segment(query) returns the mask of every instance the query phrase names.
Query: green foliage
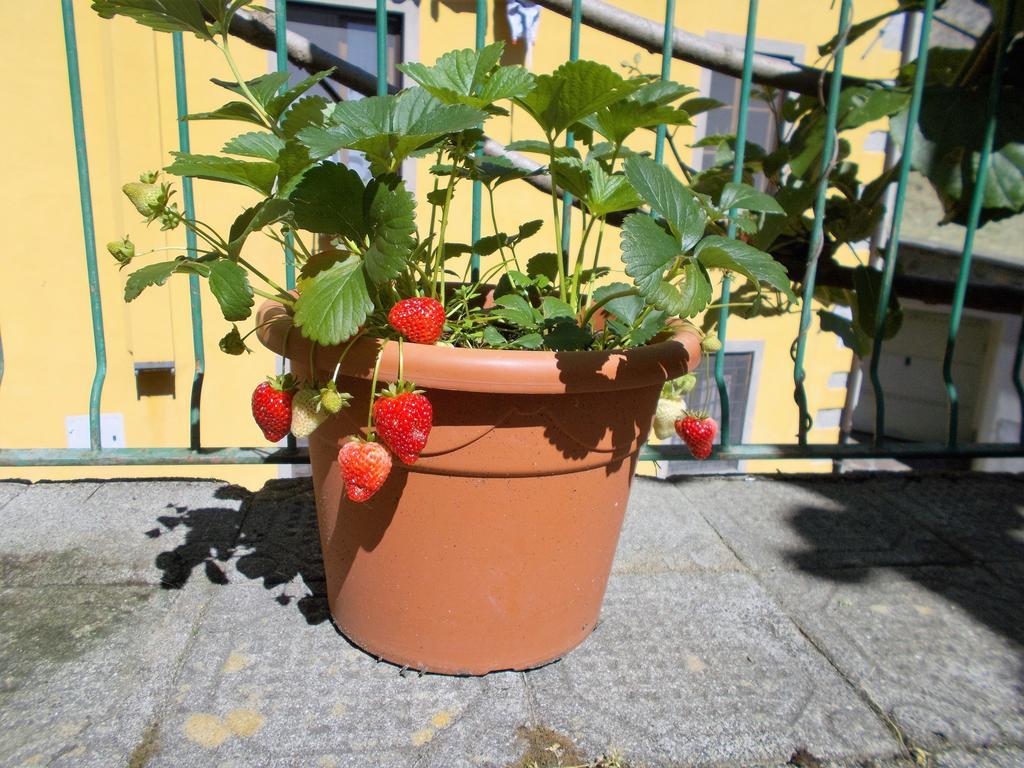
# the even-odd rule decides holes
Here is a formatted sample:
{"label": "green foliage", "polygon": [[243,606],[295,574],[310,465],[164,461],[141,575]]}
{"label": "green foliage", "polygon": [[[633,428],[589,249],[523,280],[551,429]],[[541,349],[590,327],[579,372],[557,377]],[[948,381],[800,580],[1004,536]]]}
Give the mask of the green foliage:
{"label": "green foliage", "polygon": [[414,88],[393,96],[373,97],[336,104],[324,127],[308,127],[299,131],[298,136],[306,144],[313,159],[327,158],[342,148],[358,150],[365,153],[375,174],[397,171],[402,161],[421,148],[430,146],[440,138],[472,128],[483,121],[486,114],[480,110],[464,104],[446,104],[424,89]]}
{"label": "green foliage", "polygon": [[498,100],[523,97],[533,89],[534,76],[522,66],[498,67],[504,47],[504,42],[497,42],[479,50],[467,49],[451,51],[441,56],[434,65],[429,67],[421,63],[407,63],[399,65],[399,69],[418,83],[438,99],[448,104],[461,104],[480,109],[491,107]]}
{"label": "green foliage", "polygon": [[252,162],[217,156],[170,152],[175,159],[173,163],[165,168],[167,172],[179,176],[221,181],[246,186],[265,195],[270,195],[279,169],[275,162]]}
{"label": "green foliage", "polygon": [[358,259],[350,258],[334,264],[311,279],[295,304],[295,323],[305,337],[325,345],[338,344],[355,334],[374,308],[362,265]]}
{"label": "green foliage", "polygon": [[[946,221],[965,223],[971,195],[976,182],[985,130],[985,92],[944,86],[926,88],[918,123],[914,126],[913,167],[927,177],[943,205]],[[1014,215],[1024,210],[1024,99],[1018,89],[1008,89],[1001,100],[992,156],[984,189],[981,223]],[[893,134],[902,140],[906,128],[907,112],[893,120]]]}
{"label": "green foliage", "polygon": [[[733,184],[728,166],[736,155],[729,137],[717,137],[719,166],[687,185],[672,171],[626,144],[636,132],[690,124],[692,116],[720,105],[687,86],[646,76],[627,78],[593,61],[568,62],[551,73],[535,76],[520,66],[500,66],[503,44],[447,52],[433,64],[403,63],[399,68],[418,85],[393,95],[332,103],[308,92],[333,72],[323,71],[290,85],[286,73],[268,72],[246,80],[230,54],[226,29],[245,0],[95,0],[94,7],[103,16],[125,15],[156,30],[190,32],[220,48],[234,77],[212,80],[231,95],[227,104],[187,116],[188,120],[229,120],[244,124],[217,155],[174,153],[168,174],[247,187],[260,198],[236,216],[225,237],[207,223],[184,216],[171,201],[171,186],[149,177],[129,185],[129,198],[146,220],[170,228],[184,225],[201,243],[201,255],[153,263],[134,271],[126,281],[126,300],[180,272],[205,278],[231,328],[219,345],[228,354],[243,354],[246,337],[235,323],[250,318],[257,296],[281,300],[305,337],[323,345],[341,344],[361,330],[378,337],[394,337],[385,317],[396,300],[427,295],[445,303],[446,341],[459,346],[558,351],[621,348],[650,343],[674,317],[698,317],[711,302],[711,268],[744,274],[758,290],[763,283],[792,296],[784,270],[760,249],[723,236],[731,207],[737,227],[753,239],[769,228],[779,237],[788,235],[800,213],[746,183]],[[581,203],[586,235],[573,253],[524,253],[524,242],[542,232],[543,220],[531,219],[500,232],[493,207],[498,186],[550,172],[553,219],[548,228],[558,241],[558,193],[564,189]],[[548,168],[533,169],[506,157],[486,157],[480,151],[485,121],[512,106],[537,123],[545,139],[512,142],[509,150],[542,155]],[[449,226],[453,210],[469,202],[459,187],[475,181],[486,187],[495,229],[469,243],[451,241]],[[275,269],[259,270],[245,259],[250,238],[258,234],[291,246],[298,268],[297,294],[278,284]],[[398,174],[408,158],[428,158],[435,188],[423,191],[429,204],[417,228],[415,200]],[[625,213],[620,246],[628,282],[600,283],[610,271],[595,252],[616,240],[609,231]],[[364,154],[371,176],[367,179],[335,158],[342,149]],[[471,255],[481,261],[482,281],[451,287]],[[127,239],[111,242],[110,251],[122,266],[141,257]],[[892,108],[883,96],[867,91],[857,105],[864,113]],[[858,196],[855,173],[844,167],[841,184]],[[310,233],[331,244],[315,254],[306,244]],[[559,139],[570,130],[587,156]],[[750,161],[761,162],[766,153],[751,148]]]}
{"label": "green foliage", "polygon": [[563,64],[550,75],[541,75],[536,77],[534,89],[526,95],[515,99],[516,103],[528,112],[549,137],[555,138],[573,125],[599,110],[627,96],[645,84],[646,79],[626,80],[606,66],[592,61],[576,61]]}

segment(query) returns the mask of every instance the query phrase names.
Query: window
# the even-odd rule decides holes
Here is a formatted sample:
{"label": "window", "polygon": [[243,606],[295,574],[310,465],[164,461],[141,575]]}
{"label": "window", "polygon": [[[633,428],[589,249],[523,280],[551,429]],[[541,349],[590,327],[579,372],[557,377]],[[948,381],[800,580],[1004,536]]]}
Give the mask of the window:
{"label": "window", "polygon": [[[732,135],[736,133],[738,124],[741,79],[715,72],[710,72],[709,96],[726,105],[707,113],[704,133],[705,137],[720,135]],[[778,124],[769,104],[752,93],[749,103],[747,126],[747,141],[762,147],[767,153],[772,151],[778,146]],[[717,149],[714,145],[700,149],[697,159],[698,167],[703,170],[713,166]],[[763,175],[757,174],[754,185],[763,190],[767,184]],[[776,107],[781,107],[782,97],[780,93]]]}
{"label": "window", "polygon": [[[743,439],[755,360],[754,352],[727,352],[725,356],[724,374],[730,407],[730,438],[732,443],[740,443]],[[697,462],[688,460],[661,462],[659,476],[679,474],[733,472],[739,470],[739,462],[734,460],[712,460]],[[699,373],[697,387],[685,398],[688,408],[696,410],[702,409],[710,389],[710,402],[707,409],[716,420],[721,422],[721,410],[718,390],[713,371],[714,359],[710,378]],[[674,435],[669,442],[673,444],[683,444],[679,437]],[[716,437],[716,446],[721,439]]]}
{"label": "window", "polygon": [[[374,11],[298,2],[288,2],[288,28],[309,39],[313,44],[370,73],[377,74],[375,16]],[[397,87],[400,83],[400,74],[397,68],[403,57],[402,18],[401,14],[388,14],[387,55],[388,83]],[[310,90],[308,94],[321,96],[333,102],[338,99],[351,100],[363,98],[362,94],[329,80]],[[369,175],[368,165],[360,152],[343,150],[339,154],[339,159],[366,179]],[[305,77],[309,74],[290,63],[289,67],[294,82]]]}

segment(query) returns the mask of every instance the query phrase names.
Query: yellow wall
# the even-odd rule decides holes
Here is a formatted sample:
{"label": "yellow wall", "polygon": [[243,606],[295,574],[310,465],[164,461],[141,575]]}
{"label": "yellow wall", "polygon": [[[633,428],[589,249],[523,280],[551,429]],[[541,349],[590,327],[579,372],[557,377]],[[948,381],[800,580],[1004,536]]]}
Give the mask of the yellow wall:
{"label": "yellow wall", "polygon": [[[93,362],[84,253],[59,4],[20,2],[0,5],[0,45],[21,76],[7,83],[6,103],[23,105],[19,117],[10,112],[0,129],[8,153],[0,200],[5,217],[7,252],[0,262],[0,280],[5,289],[0,311],[5,367],[0,398],[0,447],[66,447],[64,416],[87,413]],[[165,165],[177,142],[170,35],[151,32],[125,19],[98,20],[85,0],[76,0],[75,5],[108,361],[101,411],[123,413],[127,447],[180,446],[188,444],[188,399],[192,376],[192,349],[187,280],[178,276],[127,306],[121,299],[125,277],[105,251],[103,243],[129,232],[140,250],[183,242],[183,233],[146,229],[119,189],[141,171]],[[249,392],[274,366],[273,357],[256,344],[252,355],[234,359],[219,352],[216,342],[229,329],[211,296],[203,289],[207,366],[203,398],[203,445],[265,445],[249,413]],[[789,348],[796,334],[797,316],[783,318],[730,322],[730,339],[764,340],[764,361],[754,402],[753,442],[793,442],[796,422]],[[767,0],[762,3],[758,37],[803,44],[806,62],[815,61],[815,45],[833,34],[837,12],[819,0]],[[420,7],[419,58],[429,63],[448,48],[473,44],[472,3],[425,0]],[[0,469],[5,476],[44,478],[173,475],[215,476],[254,486],[277,474],[275,467],[201,467]],[[807,387],[811,410],[842,406],[844,391],[826,388],[829,374],[849,370],[849,354],[815,327],[809,339]],[[231,78],[217,50],[186,35],[189,105],[194,112],[221,104],[226,92],[208,82],[211,76]],[[714,4],[678,3],[676,24],[696,33],[744,33],[746,1],[724,0]],[[224,229],[255,198],[240,188],[200,181],[195,184],[200,217]],[[548,72],[568,57],[569,21],[544,10],[532,70]],[[522,185],[505,185],[499,192],[498,226],[511,229],[522,220],[543,217],[548,202]],[[135,397],[134,362],[174,360],[177,397]],[[580,55],[616,66],[634,56],[635,47],[584,27]],[[870,35],[848,52],[848,70],[863,75],[890,76],[898,54],[877,47],[863,59]],[[213,153],[239,129],[236,123],[192,122],[192,151]],[[283,272],[279,250],[270,241],[253,239],[246,256],[274,276]],[[243,73],[254,76],[271,66],[270,55],[238,41],[232,47]],[[489,133],[499,141],[534,136],[522,113],[489,124]],[[857,151],[875,125],[850,136],[866,174],[878,171],[882,155]],[[452,239],[469,240],[468,187],[451,225]],[[680,82],[701,85],[699,69],[676,61],[671,76]],[[659,3],[617,0],[617,5],[656,19]],[[857,18],[864,18],[892,5],[883,0],[857,2]],[[416,178],[421,207],[432,182],[422,162]],[[603,259],[617,269],[618,249],[614,229]],[[642,69],[658,72],[660,56],[642,53]],[[545,229],[529,244],[550,251],[551,232]],[[813,441],[835,441],[835,430],[813,430]],[[771,470],[780,464],[750,462],[748,470]],[[788,462],[785,469],[812,469],[812,462]],[[683,131],[679,138],[691,143],[694,133]]]}

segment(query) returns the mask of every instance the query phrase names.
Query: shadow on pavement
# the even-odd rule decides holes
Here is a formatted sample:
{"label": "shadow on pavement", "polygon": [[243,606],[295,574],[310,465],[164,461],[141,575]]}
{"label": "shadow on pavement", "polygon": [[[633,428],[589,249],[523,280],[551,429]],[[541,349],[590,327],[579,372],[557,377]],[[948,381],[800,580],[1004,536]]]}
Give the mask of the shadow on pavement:
{"label": "shadow on pavement", "polygon": [[[900,573],[959,608],[1015,644],[1024,647],[1024,612],[1020,598],[1024,589],[1024,481],[1014,476],[946,473],[839,478],[816,481],[805,478],[796,484],[829,500],[820,506],[797,506],[788,516],[787,522],[799,536],[803,549],[787,554],[787,560],[801,570],[817,577],[843,583],[863,583],[878,569],[901,568]],[[850,484],[861,484],[854,492]]]}
{"label": "shadow on pavement", "polygon": [[[173,507],[157,519],[158,526],[145,534],[153,539],[185,526],[184,542],[157,555],[155,563],[162,573],[162,586],[167,589],[182,589],[199,569],[210,583],[227,585],[239,574],[247,579],[262,581],[264,589],[277,591],[274,599],[282,605],[295,603],[309,624],[319,624],[330,619],[324,588],[325,581],[312,485],[308,478],[270,481],[256,493],[235,485],[222,486],[216,493],[216,498],[242,502],[236,510],[233,505],[204,508]],[[296,597],[286,586],[298,581],[308,594]]]}

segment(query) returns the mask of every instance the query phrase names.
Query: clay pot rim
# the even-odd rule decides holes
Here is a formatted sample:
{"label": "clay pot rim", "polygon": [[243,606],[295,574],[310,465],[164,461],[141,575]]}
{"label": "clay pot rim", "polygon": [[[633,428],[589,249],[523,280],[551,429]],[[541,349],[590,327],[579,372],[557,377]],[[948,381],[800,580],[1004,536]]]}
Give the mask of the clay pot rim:
{"label": "clay pot rim", "polygon": [[[551,351],[472,349],[408,343],[404,345],[405,377],[423,388],[470,392],[516,394],[554,394],[610,391],[639,388],[679,376],[697,367],[701,357],[700,336],[692,326],[681,324],[673,337],[664,341],[626,350],[555,352]],[[263,345],[275,353],[284,355],[286,334],[288,338],[287,358],[309,360],[311,342],[294,329],[292,317],[280,302],[267,299],[257,310],[257,336]],[[341,370],[342,376],[369,379],[379,346],[376,337],[365,337],[356,341],[347,354]],[[380,379],[388,382],[397,378],[398,344],[389,342],[381,359]],[[322,371],[332,371],[345,344],[331,347],[317,347],[315,354],[316,367]]]}

